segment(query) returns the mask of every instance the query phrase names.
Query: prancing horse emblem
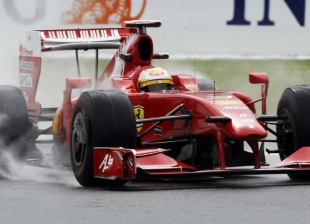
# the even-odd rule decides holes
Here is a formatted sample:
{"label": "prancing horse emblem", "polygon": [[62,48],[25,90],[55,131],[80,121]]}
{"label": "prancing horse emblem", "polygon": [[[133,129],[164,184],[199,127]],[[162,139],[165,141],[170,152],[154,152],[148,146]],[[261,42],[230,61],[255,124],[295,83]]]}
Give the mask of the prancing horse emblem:
{"label": "prancing horse emblem", "polygon": [[[144,107],[140,106],[135,106],[133,107],[134,111],[134,115],[135,113],[136,120],[139,119],[144,119]],[[136,124],[137,132],[140,132],[142,128],[143,124],[142,123],[140,124]]]}

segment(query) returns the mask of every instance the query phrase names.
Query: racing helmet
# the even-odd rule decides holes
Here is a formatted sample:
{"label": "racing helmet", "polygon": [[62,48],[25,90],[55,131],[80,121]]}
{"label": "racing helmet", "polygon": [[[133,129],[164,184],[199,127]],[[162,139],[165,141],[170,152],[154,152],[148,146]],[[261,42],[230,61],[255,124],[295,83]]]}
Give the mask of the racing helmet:
{"label": "racing helmet", "polygon": [[138,81],[138,86],[140,90],[147,92],[153,92],[165,90],[169,90],[173,85],[173,80],[171,76],[169,75],[168,71],[162,68],[154,66],[152,66],[145,69],[140,73]]}

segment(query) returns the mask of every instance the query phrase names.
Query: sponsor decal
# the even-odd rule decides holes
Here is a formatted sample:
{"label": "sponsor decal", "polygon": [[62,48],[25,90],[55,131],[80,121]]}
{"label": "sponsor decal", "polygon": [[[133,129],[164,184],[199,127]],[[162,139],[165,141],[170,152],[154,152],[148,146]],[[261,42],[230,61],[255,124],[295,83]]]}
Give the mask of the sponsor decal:
{"label": "sponsor decal", "polygon": [[[227,25],[235,25],[250,26],[252,21],[246,20],[245,14],[246,16],[246,11],[247,7],[245,7],[246,3],[246,0],[235,0],[234,3],[234,14],[232,19],[228,21],[227,20]],[[304,26],[305,24],[306,12],[306,0],[301,0],[297,1],[291,0],[284,0],[283,3],[285,2],[288,8],[299,24],[300,26]],[[257,22],[258,27],[259,26],[274,26],[275,22],[269,18],[271,18],[270,12],[275,12],[272,8],[271,1],[267,0],[263,1],[261,9],[263,9],[264,10],[262,15],[263,15],[262,19]]]}
{"label": "sponsor decal", "polygon": [[240,114],[240,116],[239,114],[240,118],[251,118],[251,115],[249,114]]}
{"label": "sponsor decal", "polygon": [[62,24],[119,24],[123,21],[130,20],[138,20],[142,15],[145,9],[146,3],[147,0],[143,0],[141,8],[139,12],[136,16],[132,17],[130,16],[131,10],[131,4],[132,0],[82,0],[84,1],[78,0],[74,0],[71,9],[63,14],[61,20]]}
{"label": "sponsor decal", "polygon": [[253,123],[256,121],[253,119],[241,119],[241,122],[246,124]]}
{"label": "sponsor decal", "polygon": [[213,103],[219,105],[235,105],[240,104],[240,102],[236,100],[225,100],[221,99],[223,100],[214,100]]}
{"label": "sponsor decal", "polygon": [[112,165],[114,160],[113,159],[111,154],[106,154],[102,162],[99,167],[99,169],[102,169],[102,173],[104,173],[106,169],[108,169],[110,165]]}
{"label": "sponsor decal", "polygon": [[[130,14],[133,7],[131,3],[134,0],[74,0],[71,9],[63,14],[62,21],[64,23],[83,23],[81,22],[105,23],[122,20],[136,20],[140,18],[144,12],[147,0],[140,1],[142,6],[137,16],[130,17]],[[261,1],[260,6],[257,10],[261,12],[259,20],[252,21],[246,18],[250,8],[247,4],[252,1],[240,0],[234,0],[231,11],[234,13],[230,19],[228,16],[226,21],[222,21],[228,26],[250,26],[254,23],[258,26],[275,26],[276,20],[271,18],[274,17],[275,7],[270,0]],[[22,5],[25,1],[15,0],[2,0],[2,7],[8,16],[13,20],[22,24],[28,24],[42,21],[45,17],[49,1],[45,0],[35,0],[27,1],[27,8]],[[290,17],[296,20],[296,24],[302,27],[306,25],[307,13],[306,0],[284,0],[282,4],[286,5]],[[33,12],[30,17],[28,12],[28,11]],[[279,17],[278,20],[282,17]]]}
{"label": "sponsor decal", "polygon": [[32,88],[33,86],[33,79],[32,74],[20,73],[20,86],[23,87],[27,87]]}
{"label": "sponsor decal", "polygon": [[248,125],[249,128],[253,129],[254,127],[254,125]]}
{"label": "sponsor decal", "polygon": [[31,62],[20,60],[20,69],[31,70],[35,69],[34,68],[34,62]]}
{"label": "sponsor decal", "polygon": [[20,55],[27,56],[33,56],[33,52],[34,54],[33,50],[30,50],[25,47],[24,48],[21,44],[19,48]]}
{"label": "sponsor decal", "polygon": [[33,50],[29,50],[26,48],[24,48],[23,51],[23,55],[28,56],[33,56]]}
{"label": "sponsor decal", "polygon": [[154,129],[154,134],[157,135],[162,136],[162,127],[158,126],[157,125]]}
{"label": "sponsor decal", "polygon": [[[135,116],[137,121],[138,118],[139,119],[144,119],[144,107],[138,105],[133,107]],[[142,128],[143,124],[142,122],[141,124],[137,124],[136,127],[138,132],[140,132]]]}
{"label": "sponsor decal", "polygon": [[246,106],[226,106],[221,109],[225,110],[241,110],[250,109]]}

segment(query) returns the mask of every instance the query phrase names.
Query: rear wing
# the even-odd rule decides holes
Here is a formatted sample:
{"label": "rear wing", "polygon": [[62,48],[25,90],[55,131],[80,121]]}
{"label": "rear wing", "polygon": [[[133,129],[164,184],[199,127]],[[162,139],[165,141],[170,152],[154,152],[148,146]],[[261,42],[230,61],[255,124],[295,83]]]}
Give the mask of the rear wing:
{"label": "rear wing", "polygon": [[26,31],[26,38],[22,45],[25,48],[23,52],[25,56],[40,56],[42,52],[60,50],[77,50],[100,49],[117,49],[130,33],[134,33],[138,32],[134,29],[112,28],[108,29],[73,29],[51,30],[42,30]]}
{"label": "rear wing", "polygon": [[86,50],[91,49],[117,49],[120,45],[132,31],[129,29],[115,28],[110,29],[86,29],[64,30],[52,30],[30,31],[31,32],[36,32],[40,34],[41,42],[41,51],[65,50],[80,49]]}
{"label": "rear wing", "polygon": [[26,36],[25,40],[20,42],[19,51],[19,67],[20,89],[22,90],[28,106],[29,118],[36,123],[39,119],[35,116],[41,113],[41,107],[40,103],[35,102],[36,93],[41,70],[41,53],[44,52],[64,50],[83,50],[96,49],[97,54],[99,49],[118,49],[123,41],[125,40],[130,33],[137,33],[137,29],[119,28],[106,28],[102,29],[72,29],[50,30],[42,30],[26,31]]}
{"label": "rear wing", "polygon": [[25,56],[29,56],[40,57],[41,52],[63,50],[78,50],[101,49],[118,49],[122,42],[131,34],[139,34],[146,33],[146,27],[161,27],[161,21],[137,20],[132,21],[126,21],[122,22],[122,28],[107,28],[85,29],[69,29],[47,30],[40,30],[26,31],[26,37],[25,41],[21,42],[20,49],[20,55]]}

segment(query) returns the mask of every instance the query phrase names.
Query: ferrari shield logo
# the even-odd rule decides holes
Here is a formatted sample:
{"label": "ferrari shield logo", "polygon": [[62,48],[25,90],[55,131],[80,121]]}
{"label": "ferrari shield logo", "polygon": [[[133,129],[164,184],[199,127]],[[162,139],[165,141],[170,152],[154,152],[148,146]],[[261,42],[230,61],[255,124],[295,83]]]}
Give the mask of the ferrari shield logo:
{"label": "ferrari shield logo", "polygon": [[[136,120],[139,119],[144,119],[144,107],[140,106],[135,106],[133,107],[134,111],[134,115],[135,113]],[[142,128],[143,124],[141,122],[140,124],[136,124],[137,131],[140,132]]]}

